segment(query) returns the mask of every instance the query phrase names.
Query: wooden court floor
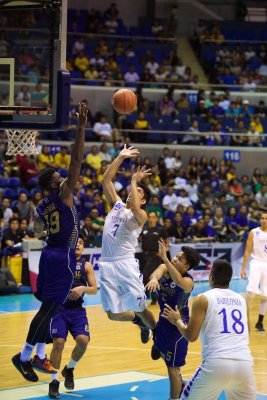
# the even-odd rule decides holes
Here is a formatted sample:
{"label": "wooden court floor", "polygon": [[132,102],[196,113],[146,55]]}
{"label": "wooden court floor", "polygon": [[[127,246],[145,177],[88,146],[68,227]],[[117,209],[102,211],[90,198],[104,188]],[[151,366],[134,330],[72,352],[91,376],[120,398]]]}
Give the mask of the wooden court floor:
{"label": "wooden court floor", "polygon": [[[150,357],[151,342],[145,345],[140,342],[139,329],[132,324],[109,321],[100,306],[88,306],[87,311],[90,324],[91,340],[87,352],[75,369],[75,377],[86,377],[127,371],[131,370],[167,376],[166,368],[162,360],[153,361]],[[20,375],[12,365],[11,358],[14,354],[20,351],[26,337],[29,324],[35,312],[17,312],[0,315],[0,358],[1,362],[0,377],[0,389],[5,389],[29,385]],[[254,370],[257,386],[257,392],[267,394],[267,336],[256,333],[254,327],[258,312],[258,305],[255,301],[251,315],[251,335],[250,344],[255,363]],[[198,341],[189,345],[189,352],[187,358],[187,364],[182,370],[184,378],[188,379],[200,363],[201,357],[200,353],[201,349],[200,342]],[[62,367],[68,362],[74,343],[73,339],[69,337],[63,354]],[[41,381],[49,381],[49,375],[39,374]],[[149,306],[157,318],[158,312],[158,306]],[[48,354],[50,353],[51,345],[47,349]]]}

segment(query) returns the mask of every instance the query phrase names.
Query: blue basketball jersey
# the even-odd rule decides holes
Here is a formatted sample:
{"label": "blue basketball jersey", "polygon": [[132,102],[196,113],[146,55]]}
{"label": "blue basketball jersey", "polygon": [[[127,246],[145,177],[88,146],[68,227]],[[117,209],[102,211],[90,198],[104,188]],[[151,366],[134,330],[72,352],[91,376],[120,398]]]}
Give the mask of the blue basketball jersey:
{"label": "blue basketball jersey", "polygon": [[[159,297],[158,301],[160,308],[160,322],[164,321],[168,324],[176,329],[178,329],[174,326],[165,319],[161,317],[161,312],[162,314],[164,307],[165,302],[175,310],[176,304],[181,314],[182,319],[185,323],[189,321],[189,315],[188,300],[191,293],[185,293],[183,289],[175,285],[169,273],[166,273],[162,278],[159,283],[160,283],[160,289],[158,292]],[[193,278],[190,275],[186,273],[185,277]]]}
{"label": "blue basketball jersey", "polygon": [[[160,281],[159,299],[158,300],[160,308],[160,314],[155,331],[155,344],[160,351],[164,356],[164,360],[167,366],[174,367],[179,367],[184,366],[188,348],[188,342],[181,334],[177,328],[167,320],[161,316],[165,303],[169,305],[175,310],[176,304],[180,311],[182,319],[187,324],[189,320],[189,316],[188,299],[191,293],[185,293],[182,289],[175,285],[170,275],[167,272]],[[186,277],[192,278],[189,274],[185,274]]]}
{"label": "blue basketball jersey", "polygon": [[[84,258],[82,258],[76,262],[76,268],[74,272],[74,277],[72,287],[72,289],[76,287],[83,286],[88,286],[87,277],[87,273],[85,269],[85,263],[88,261]],[[64,305],[65,308],[78,308],[82,306],[83,301],[83,297],[84,296],[80,297],[76,300],[71,300],[67,299]]]}
{"label": "blue basketball jersey", "polygon": [[76,207],[70,207],[64,204],[59,196],[55,191],[47,196],[43,198],[43,199],[37,208],[37,211],[45,225],[47,232],[47,246],[55,248],[64,248],[75,249],[77,243],[79,231],[79,222]]}

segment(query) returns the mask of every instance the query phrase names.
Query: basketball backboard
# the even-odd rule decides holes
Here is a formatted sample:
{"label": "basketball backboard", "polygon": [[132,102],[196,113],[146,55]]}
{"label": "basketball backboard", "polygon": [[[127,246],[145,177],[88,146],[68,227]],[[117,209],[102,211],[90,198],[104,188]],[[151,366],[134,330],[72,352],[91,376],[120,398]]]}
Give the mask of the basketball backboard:
{"label": "basketball backboard", "polygon": [[70,73],[65,70],[66,50],[66,40],[67,0],[30,0],[26,1],[0,0],[0,129],[34,129],[39,130],[62,129],[68,125],[69,113],[70,85]]}

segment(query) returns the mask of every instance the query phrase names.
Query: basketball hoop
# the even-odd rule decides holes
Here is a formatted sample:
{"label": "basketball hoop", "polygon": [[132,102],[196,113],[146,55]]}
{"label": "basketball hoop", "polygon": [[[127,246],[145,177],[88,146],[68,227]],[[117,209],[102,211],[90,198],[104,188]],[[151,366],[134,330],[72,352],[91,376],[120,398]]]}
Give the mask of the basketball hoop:
{"label": "basketball hoop", "polygon": [[36,146],[36,136],[39,131],[33,130],[22,130],[18,129],[14,130],[12,129],[3,131],[6,133],[8,143],[7,156],[25,155],[29,156],[34,155],[38,155],[39,151]]}

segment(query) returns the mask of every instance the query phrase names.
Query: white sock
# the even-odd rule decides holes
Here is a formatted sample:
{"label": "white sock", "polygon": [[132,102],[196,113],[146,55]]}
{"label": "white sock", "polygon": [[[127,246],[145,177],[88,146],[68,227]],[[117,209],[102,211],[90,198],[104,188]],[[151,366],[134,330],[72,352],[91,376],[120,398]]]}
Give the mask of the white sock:
{"label": "white sock", "polygon": [[46,357],[45,350],[45,343],[39,343],[39,341],[36,345],[36,355],[38,355],[41,360],[42,358],[42,360]]}
{"label": "white sock", "polygon": [[259,314],[263,316],[266,314],[267,308],[267,300],[261,300],[260,303],[259,310]]}
{"label": "white sock", "polygon": [[170,398],[169,400],[180,400],[178,399],[174,399]]}
{"label": "white sock", "polygon": [[29,361],[30,359],[35,346],[34,345],[30,345],[30,344],[26,342],[21,352],[21,356],[20,357],[21,361]]}
{"label": "white sock", "polygon": [[56,370],[57,372],[53,374],[51,374],[51,383],[54,379],[55,380],[59,381],[58,377],[59,373],[59,370]]}
{"label": "white sock", "polygon": [[78,362],[73,360],[72,357],[67,365],[67,368],[70,369],[71,368],[75,368],[75,366],[76,366]]}

